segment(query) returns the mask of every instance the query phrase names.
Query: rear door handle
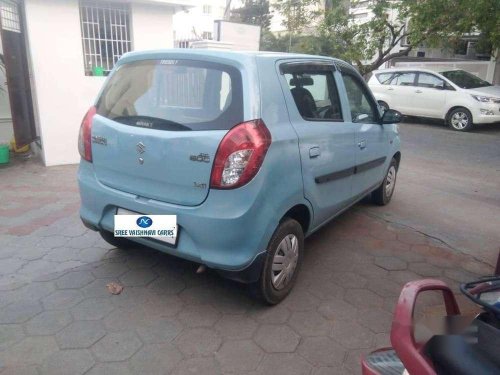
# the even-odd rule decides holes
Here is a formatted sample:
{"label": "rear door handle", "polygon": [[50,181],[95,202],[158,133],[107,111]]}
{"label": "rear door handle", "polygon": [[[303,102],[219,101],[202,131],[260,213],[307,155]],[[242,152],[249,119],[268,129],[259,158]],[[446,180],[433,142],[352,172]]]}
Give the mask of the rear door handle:
{"label": "rear door handle", "polygon": [[414,92],[418,93],[422,93],[422,91],[421,90],[417,90]]}
{"label": "rear door handle", "polygon": [[320,156],[321,152],[319,147],[315,146],[315,147],[310,148],[309,153],[310,158],[315,158],[319,156]]}
{"label": "rear door handle", "polygon": [[363,140],[359,142],[358,145],[359,148],[362,149],[366,148],[366,140]]}
{"label": "rear door handle", "polygon": [[393,89],[395,88],[390,87],[386,90],[391,91],[395,90]]}

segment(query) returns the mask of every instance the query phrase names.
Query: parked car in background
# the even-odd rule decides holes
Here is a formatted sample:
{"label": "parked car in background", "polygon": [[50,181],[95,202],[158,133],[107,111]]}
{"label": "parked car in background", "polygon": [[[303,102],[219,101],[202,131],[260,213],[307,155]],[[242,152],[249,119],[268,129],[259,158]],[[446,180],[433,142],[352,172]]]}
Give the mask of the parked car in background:
{"label": "parked car in background", "polygon": [[[99,232],[105,240],[117,247],[124,247],[136,242],[214,269],[226,277],[252,284],[266,302],[276,304],[286,297],[294,285],[304,252],[304,237],[316,231],[334,217],[370,193],[376,204],[385,205],[392,199],[401,156],[398,129],[399,114],[394,111],[381,112],[372,94],[362,78],[349,64],[330,58],[302,55],[266,53],[245,53],[180,49],[126,54],[116,65],[95,105],[90,108],[81,125],[79,144],[81,159],[78,175],[81,199],[81,219],[86,226]],[[177,215],[177,237],[163,241],[149,237],[114,237],[115,215]]]}
{"label": "parked car in background", "polygon": [[369,80],[368,84],[380,106],[385,109],[392,108],[405,115],[441,119],[454,130],[461,131],[471,130],[474,124],[487,124],[500,122],[500,86],[494,86],[472,74],[462,70],[447,70],[438,72],[417,68],[395,68],[375,71]]}

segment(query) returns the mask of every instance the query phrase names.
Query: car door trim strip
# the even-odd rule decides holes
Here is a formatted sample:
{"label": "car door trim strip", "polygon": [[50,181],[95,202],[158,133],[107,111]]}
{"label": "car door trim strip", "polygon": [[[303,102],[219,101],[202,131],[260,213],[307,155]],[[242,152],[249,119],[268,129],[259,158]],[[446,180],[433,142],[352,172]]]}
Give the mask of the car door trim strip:
{"label": "car door trim strip", "polygon": [[370,169],[375,168],[379,166],[384,164],[388,157],[381,157],[376,159],[363,163],[353,167],[346,168],[346,169],[319,176],[315,178],[315,182],[318,184],[324,183],[343,178],[348,177],[355,174],[364,172]]}

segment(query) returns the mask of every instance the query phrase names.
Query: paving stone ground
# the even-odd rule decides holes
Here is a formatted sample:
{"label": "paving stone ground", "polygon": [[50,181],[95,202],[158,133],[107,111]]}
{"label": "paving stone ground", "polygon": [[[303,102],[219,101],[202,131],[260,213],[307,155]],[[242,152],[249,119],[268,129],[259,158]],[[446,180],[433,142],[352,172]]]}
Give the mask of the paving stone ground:
{"label": "paving stone ground", "polygon": [[[113,249],[95,233],[84,228],[78,217],[79,202],[75,166],[45,168],[33,160],[0,169],[0,362],[0,374],[226,374],[356,374],[360,372],[359,359],[362,354],[389,343],[391,316],[401,287],[408,281],[424,277],[436,277],[445,281],[457,291],[458,282],[493,272],[490,266],[446,248],[442,243],[403,227],[394,226],[368,215],[361,207],[352,209],[307,240],[303,267],[294,290],[281,305],[273,307],[264,306],[252,299],[245,286],[221,278],[213,272],[195,275],[196,265],[142,247],[126,250]],[[425,314],[439,308],[440,299],[426,297],[419,311]],[[110,295],[105,287],[108,282],[119,282],[126,287],[120,295]],[[473,308],[459,295],[460,305],[466,310]]]}

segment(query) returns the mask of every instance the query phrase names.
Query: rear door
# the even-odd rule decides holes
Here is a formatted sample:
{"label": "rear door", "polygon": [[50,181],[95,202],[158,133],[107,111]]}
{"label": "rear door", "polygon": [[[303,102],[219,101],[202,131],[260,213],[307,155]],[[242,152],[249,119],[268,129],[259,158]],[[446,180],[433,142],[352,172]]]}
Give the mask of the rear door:
{"label": "rear door", "polygon": [[417,87],[415,87],[414,106],[416,115],[420,116],[440,118],[441,117],[445,107],[447,94],[449,92],[445,88],[445,82],[440,78],[432,74],[419,71],[417,79]]}
{"label": "rear door", "polygon": [[384,175],[384,170],[386,165],[389,142],[384,126],[380,125],[380,116],[377,104],[371,93],[362,78],[352,67],[346,65],[340,67],[345,88],[349,104],[350,114],[352,124],[357,126],[356,137],[356,166],[352,184],[352,191],[353,199],[359,198],[374,189],[381,181]]}
{"label": "rear door", "polygon": [[313,204],[314,214],[314,227],[324,222],[347,205],[351,196],[351,186],[355,160],[355,126],[351,123],[345,122],[335,76],[339,78],[334,66],[331,62],[325,63],[317,62],[299,63],[295,62],[282,64],[280,68],[283,89],[288,108],[291,123],[298,136],[305,197]]}
{"label": "rear door", "polygon": [[122,65],[113,73],[97,104],[97,114],[94,118],[92,129],[92,150],[95,173],[101,183],[116,189],[150,199],[183,205],[197,205],[203,202],[208,193],[213,160],[220,141],[230,128],[243,120],[243,114],[241,74],[236,68],[211,62],[188,60],[164,60],[135,61]]}

